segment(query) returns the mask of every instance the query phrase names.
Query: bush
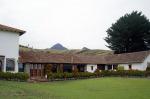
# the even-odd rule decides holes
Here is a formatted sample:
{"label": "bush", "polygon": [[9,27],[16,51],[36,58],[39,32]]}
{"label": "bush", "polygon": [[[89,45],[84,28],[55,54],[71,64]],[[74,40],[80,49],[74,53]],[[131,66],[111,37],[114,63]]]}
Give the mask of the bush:
{"label": "bush", "polygon": [[[101,74],[103,76],[119,76],[123,77],[128,76],[133,76],[144,77],[145,75],[145,71],[131,70],[120,70],[116,71],[102,71]],[[148,74],[147,73],[147,75],[148,75]]]}
{"label": "bush", "polygon": [[127,72],[127,76],[139,76],[140,77],[145,76],[144,71],[132,70],[128,70],[130,71],[125,71]]}
{"label": "bush", "polygon": [[96,77],[99,77],[100,75],[101,74],[99,69],[96,69],[94,72]]}
{"label": "bush", "polygon": [[150,71],[150,67],[148,67],[147,66],[146,71]]}
{"label": "bush", "polygon": [[16,79],[16,80],[27,81],[28,78],[29,80],[29,75],[26,73],[15,73],[14,75]]}
{"label": "bush", "polygon": [[64,79],[69,78],[73,78],[73,74],[72,73],[64,72],[63,75]]}
{"label": "bush", "polygon": [[124,70],[124,66],[119,66],[118,65],[117,70]]}
{"label": "bush", "polygon": [[150,71],[146,71],[145,73],[145,77],[149,77],[150,75]]}
{"label": "bush", "polygon": [[54,79],[62,79],[63,77],[63,73],[54,73],[53,76]]}
{"label": "bush", "polygon": [[101,72],[101,75],[104,76],[111,76],[112,74],[112,72],[107,70],[105,70]]}
{"label": "bush", "polygon": [[63,73],[49,73],[48,75],[48,79],[54,80],[55,79],[60,79],[64,78],[64,77]]}
{"label": "bush", "polygon": [[[146,77],[150,76],[150,71],[146,71],[130,70],[125,70],[111,71],[105,70],[100,72],[97,68],[94,73],[86,72],[75,72],[75,71],[72,73],[66,73],[68,72],[60,73],[52,73],[48,75],[48,79],[54,80],[57,79],[62,79],[73,78],[77,79],[79,78],[83,78],[98,77],[103,77],[101,76],[106,77],[116,76],[119,77],[117,76],[122,77]],[[6,75],[7,76],[10,74]]]}
{"label": "bush", "polygon": [[89,78],[93,76],[95,76],[95,74],[94,73],[86,72],[80,72],[79,75],[80,78]]}
{"label": "bush", "polygon": [[77,79],[79,76],[78,68],[74,68],[73,72],[72,70],[73,76],[73,77]]}
{"label": "bush", "polygon": [[22,81],[27,81],[29,79],[29,75],[26,73],[16,73],[4,72],[0,72],[0,79],[5,80],[9,80]]}
{"label": "bush", "polygon": [[50,64],[46,64],[45,67],[44,71],[46,75],[50,75],[48,74],[52,72],[51,71],[52,65]]}
{"label": "bush", "polygon": [[75,78],[75,79],[80,78],[87,78],[95,76],[95,74],[94,73],[84,72],[77,72],[77,75],[74,74],[76,73],[71,73],[65,72],[63,73],[50,73],[48,74],[48,78],[49,80],[62,79]]}

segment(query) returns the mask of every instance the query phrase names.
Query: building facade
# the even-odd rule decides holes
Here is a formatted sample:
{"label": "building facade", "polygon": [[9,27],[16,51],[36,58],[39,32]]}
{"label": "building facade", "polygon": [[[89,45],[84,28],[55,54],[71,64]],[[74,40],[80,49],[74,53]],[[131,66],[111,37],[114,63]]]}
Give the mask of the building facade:
{"label": "building facade", "polygon": [[80,72],[89,72],[93,73],[96,69],[103,70],[117,70],[118,67],[123,67],[125,71],[126,70],[139,70],[143,71],[150,67],[150,51],[145,51],[129,53],[118,54],[104,55],[90,55],[60,54],[54,54],[44,51],[33,51],[35,50],[25,51],[19,50],[19,38],[23,33],[24,35],[25,31],[18,29],[6,26],[0,24],[0,71],[3,72],[25,72],[29,74],[31,78],[38,77],[45,77],[45,71],[48,70],[55,73],[58,72],[71,72],[76,69]]}
{"label": "building facade", "polygon": [[126,70],[139,70],[143,71],[146,70],[150,63],[150,51],[145,51],[129,53],[120,54],[104,55],[88,56],[90,55],[79,55],[61,54],[54,54],[46,52],[38,51],[20,51],[20,64],[23,70],[22,71],[29,73],[30,77],[44,77],[45,75],[45,69],[47,69],[46,66],[48,65],[52,66],[50,68],[52,72],[56,73],[57,72],[71,72],[76,68],[77,68],[79,72],[89,72],[93,73],[96,69],[103,70],[117,70],[118,67],[123,67],[125,71]]}
{"label": "building facade", "polygon": [[18,65],[19,49],[19,36],[23,34],[24,32],[25,34],[25,31],[10,27],[2,25],[0,25],[0,71],[7,72],[18,72]]}

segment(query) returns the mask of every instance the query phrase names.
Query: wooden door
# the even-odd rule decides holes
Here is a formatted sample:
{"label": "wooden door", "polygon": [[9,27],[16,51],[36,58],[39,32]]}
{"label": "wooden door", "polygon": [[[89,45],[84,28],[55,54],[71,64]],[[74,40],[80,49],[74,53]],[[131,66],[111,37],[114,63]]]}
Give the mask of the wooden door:
{"label": "wooden door", "polygon": [[42,65],[32,65],[32,68],[30,68],[30,77],[33,78],[43,78],[44,76],[44,67],[43,69]]}

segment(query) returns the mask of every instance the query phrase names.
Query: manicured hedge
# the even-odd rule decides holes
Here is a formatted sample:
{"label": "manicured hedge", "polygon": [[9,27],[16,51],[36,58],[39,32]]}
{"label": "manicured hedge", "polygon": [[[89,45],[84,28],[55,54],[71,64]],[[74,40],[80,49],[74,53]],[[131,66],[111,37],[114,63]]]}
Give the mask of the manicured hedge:
{"label": "manicured hedge", "polygon": [[99,74],[102,76],[119,76],[124,77],[127,76],[125,77],[130,76],[135,76],[142,77],[146,76],[145,73],[146,75],[146,71],[130,70],[121,70],[117,71],[103,71]]}
{"label": "manicured hedge", "polygon": [[86,72],[80,72],[79,74],[79,78],[86,78],[95,77],[95,74],[94,73]]}
{"label": "manicured hedge", "polygon": [[21,81],[27,81],[29,79],[29,75],[26,73],[16,73],[4,72],[0,72],[0,79],[3,80],[8,80]]}
{"label": "manicured hedge", "polygon": [[51,73],[48,75],[48,79],[50,80],[63,79],[81,79],[88,78],[103,77],[113,77],[111,76],[115,77],[113,76],[118,77],[146,77],[150,76],[150,71],[146,71],[130,70],[126,70],[110,71],[102,71],[96,70],[94,73],[84,72],[68,73],[67,72],[61,73]]}
{"label": "manicured hedge", "polygon": [[70,79],[75,78],[73,79],[87,78],[94,76],[96,75],[93,73],[85,72],[71,73],[65,72],[63,73],[52,73],[48,74],[48,79],[52,80],[59,79]]}

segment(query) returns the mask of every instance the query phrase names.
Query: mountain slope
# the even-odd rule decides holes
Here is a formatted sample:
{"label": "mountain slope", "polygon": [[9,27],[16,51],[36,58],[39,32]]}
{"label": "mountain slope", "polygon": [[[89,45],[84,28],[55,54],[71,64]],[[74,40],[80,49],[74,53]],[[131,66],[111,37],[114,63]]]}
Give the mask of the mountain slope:
{"label": "mountain slope", "polygon": [[64,50],[49,49],[35,49],[24,46],[20,46],[20,51],[36,51],[36,52],[40,51],[56,54],[71,54],[86,55],[100,55],[109,54],[113,54],[113,51],[109,50],[94,49],[90,50],[92,49],[78,49]]}
{"label": "mountain slope", "polygon": [[58,43],[54,45],[49,49],[58,50],[66,50],[68,49],[59,43]]}

